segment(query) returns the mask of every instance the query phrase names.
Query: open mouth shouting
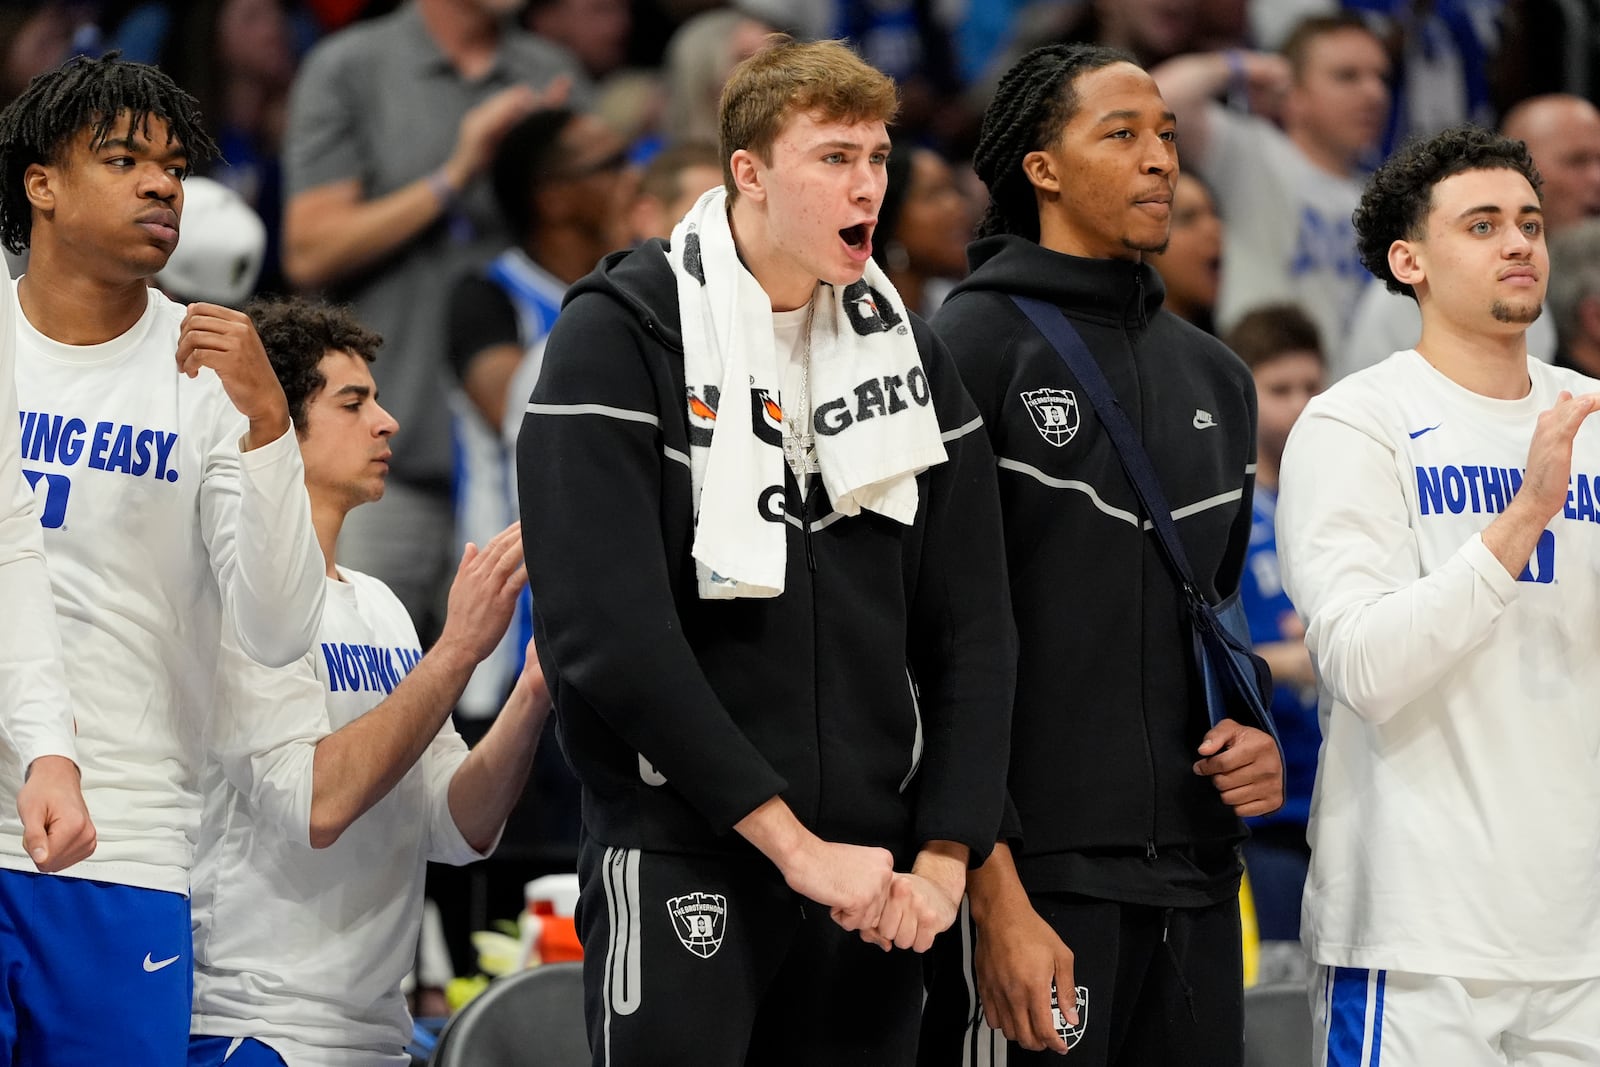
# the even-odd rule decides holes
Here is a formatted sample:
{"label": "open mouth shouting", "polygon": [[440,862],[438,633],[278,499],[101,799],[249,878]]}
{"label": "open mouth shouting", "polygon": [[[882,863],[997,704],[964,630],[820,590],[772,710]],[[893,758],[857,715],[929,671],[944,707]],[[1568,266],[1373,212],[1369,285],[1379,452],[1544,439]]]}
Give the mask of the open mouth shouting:
{"label": "open mouth shouting", "polygon": [[871,257],[872,251],[871,237],[874,223],[872,219],[839,230],[839,234],[853,260],[863,263]]}

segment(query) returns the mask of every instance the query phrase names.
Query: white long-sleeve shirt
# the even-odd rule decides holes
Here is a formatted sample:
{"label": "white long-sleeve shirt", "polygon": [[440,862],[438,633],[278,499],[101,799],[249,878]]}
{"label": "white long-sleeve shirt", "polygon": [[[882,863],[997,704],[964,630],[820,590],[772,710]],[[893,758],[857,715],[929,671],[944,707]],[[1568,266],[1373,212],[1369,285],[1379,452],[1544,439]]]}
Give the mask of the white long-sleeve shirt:
{"label": "white long-sleeve shirt", "polygon": [[[71,710],[39,522],[30,487],[23,474],[18,423],[0,416],[0,600],[6,616],[0,627],[0,765],[7,767],[2,773],[17,783],[32,761],[47,754],[76,759]],[[12,288],[0,284],[0,415],[16,409],[15,362],[15,320],[20,316]]]}
{"label": "white long-sleeve shirt", "polygon": [[[178,371],[175,356],[184,308],[152,289],[145,313],[128,332],[104,344],[71,347],[48,339],[18,314],[15,328],[22,467],[39,478],[36,495],[74,712],[84,795],[100,838],[96,854],[67,871],[68,875],[186,894],[200,813],[198,782],[203,724],[212,704],[222,619],[226,614],[242,629],[253,655],[281,665],[309,648],[323,607],[324,565],[311,523],[301,458],[292,429],[274,442],[240,453],[247,424],[209,368],[192,380]],[[30,870],[12,805],[0,802],[0,867]],[[8,768],[0,768],[0,796],[14,796],[18,783]]]}
{"label": "white long-sleeve shirt", "polygon": [[324,850],[310,848],[313,761],[317,742],[381,704],[422,656],[414,627],[400,602],[381,581],[341,568],[344,581],[328,581],[324,621],[311,652],[290,667],[269,670],[226,647],[219,702],[207,742],[206,806],[192,900],[195,943],[195,1005],[191,1033],[257,1039],[269,1045],[293,1067],[403,1067],[410,1025],[400,986],[413,961],[421,921],[425,862],[463,864],[483,857],[463,837],[448,808],[449,783],[468,751],[448,720],[400,782]]}
{"label": "white long-sleeve shirt", "polygon": [[1308,832],[1313,852],[1303,905],[1303,937],[1317,963],[1497,980],[1552,981],[1600,976],[1600,606],[1600,425],[1588,424],[1577,433],[1567,505],[1550,523],[1520,580],[1510,576],[1479,536],[1520,487],[1536,419],[1562,391],[1600,390],[1600,382],[1529,359],[1531,393],[1515,402],[1490,399],[1455,385],[1412,350],[1349,377],[1310,403],[1291,435],[1281,470],[1276,526],[1284,587],[1307,623],[1307,643],[1319,676],[1323,743]]}

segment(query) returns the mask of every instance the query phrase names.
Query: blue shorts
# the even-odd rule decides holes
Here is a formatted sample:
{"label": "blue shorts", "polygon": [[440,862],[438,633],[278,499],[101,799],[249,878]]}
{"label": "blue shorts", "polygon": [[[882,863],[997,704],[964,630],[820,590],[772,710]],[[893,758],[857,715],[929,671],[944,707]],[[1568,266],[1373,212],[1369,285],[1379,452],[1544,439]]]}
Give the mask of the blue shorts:
{"label": "blue shorts", "polygon": [[282,1067],[286,1067],[285,1060],[268,1046],[253,1038],[214,1037],[195,1035],[190,1038],[187,1067]]}
{"label": "blue shorts", "polygon": [[0,869],[0,1067],[86,1067],[110,1064],[180,1064],[186,1056],[193,982],[189,900],[184,895],[90,880]]}

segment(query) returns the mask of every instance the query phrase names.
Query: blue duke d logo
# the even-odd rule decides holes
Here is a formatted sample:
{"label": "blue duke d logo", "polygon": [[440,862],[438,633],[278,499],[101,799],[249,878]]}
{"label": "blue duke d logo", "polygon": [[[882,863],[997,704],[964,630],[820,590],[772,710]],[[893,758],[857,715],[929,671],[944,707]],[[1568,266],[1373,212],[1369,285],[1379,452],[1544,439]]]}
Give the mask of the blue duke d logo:
{"label": "blue duke d logo", "polygon": [[1554,530],[1547,529],[1542,531],[1533,553],[1517,581],[1538,584],[1551,584],[1555,577],[1555,554],[1556,540]]}
{"label": "blue duke d logo", "polygon": [[71,487],[71,480],[67,475],[24,468],[23,473],[29,485],[33,489],[40,504],[40,525],[46,529],[59,529],[64,526]]}

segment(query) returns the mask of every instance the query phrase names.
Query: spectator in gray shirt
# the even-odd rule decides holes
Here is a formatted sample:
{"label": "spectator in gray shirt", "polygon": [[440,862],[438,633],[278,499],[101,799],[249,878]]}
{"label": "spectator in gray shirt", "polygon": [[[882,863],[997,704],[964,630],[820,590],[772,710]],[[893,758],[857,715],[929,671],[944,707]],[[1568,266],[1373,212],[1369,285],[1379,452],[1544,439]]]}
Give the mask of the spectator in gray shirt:
{"label": "spectator in gray shirt", "polygon": [[307,57],[292,91],[285,154],[284,270],[292,283],[353,304],[357,317],[388,339],[376,376],[385,406],[409,429],[405,441],[397,441],[385,500],[352,516],[340,541],[340,561],[386,581],[410,611],[425,641],[435,632],[455,554],[451,497],[452,451],[444,329],[445,298],[453,280],[512,242],[483,175],[504,132],[537,107],[588,92],[580,69],[568,52],[511,24],[518,0],[409,0],[392,14],[356,25],[325,40]]}

